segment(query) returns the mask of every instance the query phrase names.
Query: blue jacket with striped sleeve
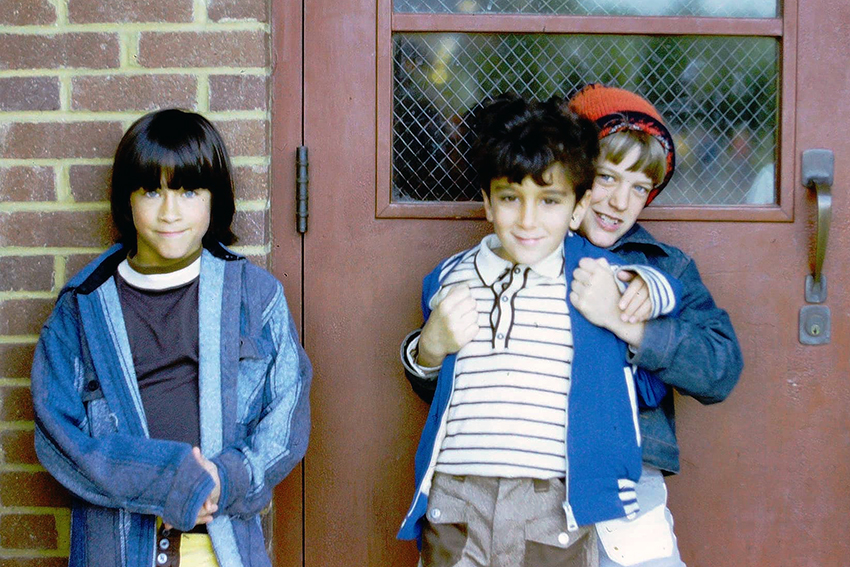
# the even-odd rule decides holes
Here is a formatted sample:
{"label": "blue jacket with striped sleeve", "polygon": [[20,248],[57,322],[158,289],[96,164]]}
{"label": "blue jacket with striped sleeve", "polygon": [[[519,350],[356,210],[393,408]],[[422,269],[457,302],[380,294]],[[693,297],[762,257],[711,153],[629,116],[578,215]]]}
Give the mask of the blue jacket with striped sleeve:
{"label": "blue jacket with striped sleeve", "polygon": [[[31,383],[35,412],[35,443],[38,457],[47,470],[75,496],[71,516],[70,567],[124,567],[154,564],[156,516],[184,531],[194,526],[198,511],[214,486],[212,477],[194,460],[189,444],[149,438],[114,276],[127,251],[117,244],[88,266],[67,284],[43,329],[35,353]],[[258,515],[271,501],[273,487],[300,461],[306,450],[309,431],[309,388],[312,369],[299,341],[280,283],[270,274],[223,247],[215,246],[202,252],[199,288],[199,375],[201,451],[218,466],[221,488],[218,513],[207,527],[219,564],[228,567],[270,567]]]}
{"label": "blue jacket with striped sleeve", "polygon": [[[638,409],[636,388],[642,392],[642,397],[660,399],[664,386],[657,379],[642,373],[635,378],[626,357],[627,345],[612,333],[589,322],[575,309],[569,309],[574,348],[568,409],[566,494],[564,504],[568,525],[571,529],[605,520],[636,514],[638,509],[634,487],[641,474],[641,450],[637,415]],[[398,535],[400,539],[419,539],[426,509],[433,471],[445,431],[447,413],[453,392],[456,355],[452,354],[445,358],[438,375],[435,393],[415,457],[415,495]],[[678,308],[681,289],[678,281],[653,268],[641,266],[640,271],[653,293],[655,310],[674,316]],[[582,257],[604,258],[614,265],[621,265],[620,258],[576,235],[568,235],[564,243],[565,273],[571,274]],[[423,281],[422,308],[425,320],[430,316],[430,300],[439,290],[446,277],[465,257],[476,252],[478,247],[455,255],[440,263]]]}

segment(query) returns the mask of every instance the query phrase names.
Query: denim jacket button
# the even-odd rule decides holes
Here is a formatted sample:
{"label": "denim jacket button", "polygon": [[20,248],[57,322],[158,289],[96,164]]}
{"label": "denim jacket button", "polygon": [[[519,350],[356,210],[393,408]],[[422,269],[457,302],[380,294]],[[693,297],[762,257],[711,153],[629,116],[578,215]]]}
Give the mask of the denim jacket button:
{"label": "denim jacket button", "polygon": [[164,538],[160,540],[159,545],[160,549],[165,550],[169,549],[170,544],[169,540],[165,538]]}
{"label": "denim jacket button", "polygon": [[160,565],[164,565],[168,560],[168,556],[164,553],[160,553],[157,557],[157,563]]}

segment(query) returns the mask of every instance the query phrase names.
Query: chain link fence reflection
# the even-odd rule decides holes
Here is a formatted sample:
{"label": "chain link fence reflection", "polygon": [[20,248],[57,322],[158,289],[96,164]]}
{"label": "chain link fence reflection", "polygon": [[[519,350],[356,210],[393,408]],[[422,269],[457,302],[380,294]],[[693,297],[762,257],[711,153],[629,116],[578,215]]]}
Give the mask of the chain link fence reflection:
{"label": "chain link fence reflection", "polygon": [[476,182],[466,157],[471,143],[470,113],[483,99],[507,91],[534,98],[547,98],[552,95],[569,96],[587,82],[600,82],[636,91],[653,102],[666,119],[677,144],[677,174],[655,202],[671,204],[726,205],[774,201],[773,176],[777,150],[778,75],[779,42],[773,38],[743,37],[633,36],[514,34],[418,34],[396,33],[394,37],[393,176],[394,201],[466,201],[479,199]]}

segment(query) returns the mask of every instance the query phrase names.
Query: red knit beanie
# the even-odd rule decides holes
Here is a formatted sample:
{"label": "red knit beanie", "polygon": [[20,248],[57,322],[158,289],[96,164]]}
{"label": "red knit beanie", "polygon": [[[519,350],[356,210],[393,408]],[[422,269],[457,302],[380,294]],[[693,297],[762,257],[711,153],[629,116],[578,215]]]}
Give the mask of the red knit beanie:
{"label": "red knit beanie", "polygon": [[594,121],[600,129],[599,139],[622,130],[643,131],[657,139],[665,151],[667,166],[664,179],[651,190],[646,202],[647,206],[667,184],[675,171],[675,151],[673,139],[660,114],[646,99],[628,90],[596,84],[591,84],[586,86],[569,101],[569,108],[577,114]]}

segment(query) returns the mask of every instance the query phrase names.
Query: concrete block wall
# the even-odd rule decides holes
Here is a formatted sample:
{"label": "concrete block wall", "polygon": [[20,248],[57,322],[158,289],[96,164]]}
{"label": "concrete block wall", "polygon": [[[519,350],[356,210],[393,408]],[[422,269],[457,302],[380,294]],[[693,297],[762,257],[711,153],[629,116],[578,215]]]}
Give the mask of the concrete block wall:
{"label": "concrete block wall", "polygon": [[67,564],[69,537],[68,495],[39,465],[33,449],[33,417],[28,375],[38,332],[63,284],[88,261],[112,242],[107,189],[111,157],[125,128],[147,111],[172,105],[204,113],[220,128],[233,157],[237,189],[237,248],[260,264],[266,263],[270,241],[268,221],[270,150],[269,121],[270,47],[269,0],[0,0],[0,341],[0,565],[11,567],[57,567]]}

